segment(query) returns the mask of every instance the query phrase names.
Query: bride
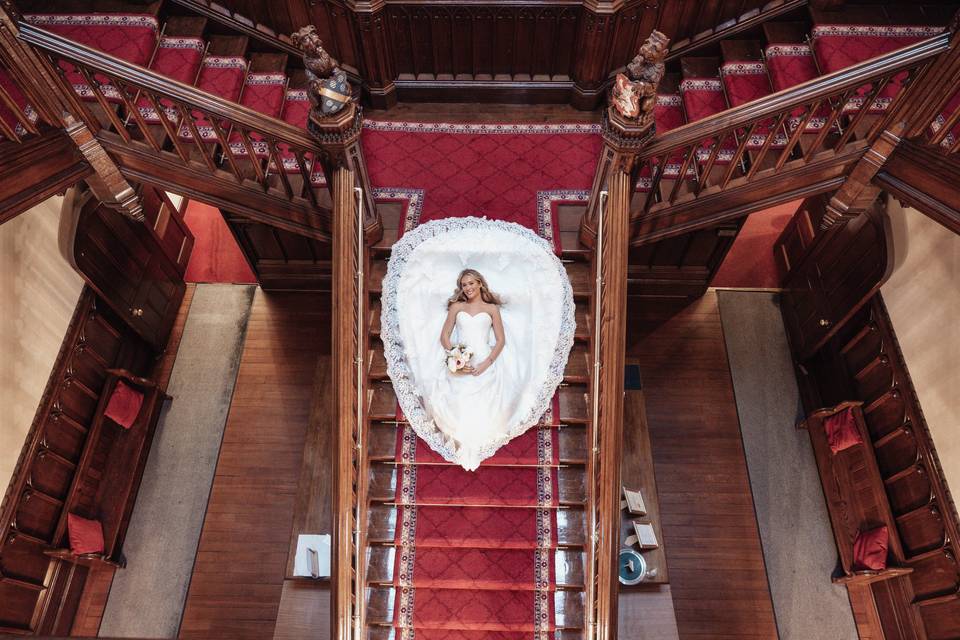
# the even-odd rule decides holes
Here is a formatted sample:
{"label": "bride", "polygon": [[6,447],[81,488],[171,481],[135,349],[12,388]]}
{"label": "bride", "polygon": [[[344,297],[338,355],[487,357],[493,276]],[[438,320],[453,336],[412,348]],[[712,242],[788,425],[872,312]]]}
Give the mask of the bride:
{"label": "bride", "polygon": [[[517,224],[473,218],[458,218],[428,222],[407,233],[394,245],[383,286],[381,330],[388,370],[402,412],[418,436],[448,460],[472,471],[502,446],[538,422],[550,403],[563,375],[575,328],[572,291],[564,268],[546,241]],[[466,346],[473,354],[466,366],[454,373],[447,368],[447,352],[456,345]],[[449,283],[456,283],[451,297]]]}

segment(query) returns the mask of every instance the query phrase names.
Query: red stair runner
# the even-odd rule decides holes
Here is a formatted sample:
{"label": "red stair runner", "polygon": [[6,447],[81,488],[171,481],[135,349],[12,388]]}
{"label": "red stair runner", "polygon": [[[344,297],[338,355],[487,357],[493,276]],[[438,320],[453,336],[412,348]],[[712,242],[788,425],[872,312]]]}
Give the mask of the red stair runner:
{"label": "red stair runner", "polygon": [[[407,549],[396,555],[396,573],[399,585],[403,587],[487,590],[509,589],[518,590],[536,590],[538,568],[548,578],[542,589],[553,590],[555,586],[554,550],[543,549],[532,554],[524,549],[484,548],[419,548]],[[412,573],[405,572],[404,567],[412,564]]]}
{"label": "red stair runner", "polygon": [[432,547],[524,549],[555,548],[557,544],[557,523],[556,510],[548,508],[538,509],[454,506],[402,506],[400,510],[396,544],[416,544],[417,548]]}
{"label": "red stair runner", "polygon": [[414,627],[419,635],[419,629],[447,630],[460,629],[496,631],[551,631],[555,628],[553,592],[544,590],[533,591],[527,590],[484,590],[409,588],[400,588],[396,608],[397,627],[405,628]]}
{"label": "red stair runner", "polygon": [[[279,118],[284,102],[287,79],[285,74],[277,72],[254,72],[247,75],[240,104],[270,117]],[[265,157],[269,155],[269,151],[267,143],[263,141],[262,136],[254,132],[250,134],[251,144],[257,157]],[[238,131],[230,135],[229,143],[232,151],[236,156],[245,156],[249,154]]]}
{"label": "red stair runner", "polygon": [[[163,37],[160,41],[153,59],[149,68],[159,74],[188,85],[193,85],[196,80],[205,49],[205,44],[202,39],[190,37]],[[159,116],[146,98],[141,98],[137,103],[141,114],[148,123],[157,124],[161,122]],[[176,122],[179,118],[170,101],[162,98],[161,103],[171,121]]]}
{"label": "red stair runner", "polygon": [[[814,26],[811,35],[814,51],[821,70],[825,74],[834,72],[936,35],[942,31],[942,27],[915,25],[865,25],[819,24]],[[869,107],[869,113],[882,113],[889,107],[907,76],[907,72],[902,72],[892,78]],[[857,89],[859,96],[852,99],[845,108],[847,112],[859,110],[872,89],[870,84]]]}
{"label": "red stair runner", "polygon": [[[685,78],[680,85],[680,90],[688,122],[694,122],[721,112],[728,108],[720,78]],[[729,134],[722,142],[714,164],[720,165],[729,163],[736,150],[736,143]],[[697,159],[702,163],[706,163],[711,155],[714,144],[713,138],[704,140],[697,154]]]}
{"label": "red stair runner", "polygon": [[[559,463],[557,442],[558,438],[557,430],[549,427],[535,427],[506,444],[491,457],[481,463],[481,466],[508,465],[555,465]],[[422,440],[416,436],[411,427],[407,426],[398,430],[397,447],[397,459],[406,464],[451,464],[434,451]]]}
{"label": "red stair runner", "polygon": [[[768,73],[773,90],[778,92],[817,78],[819,74],[811,48],[805,44],[772,44],[765,47],[764,54]],[[804,133],[815,132],[823,128],[831,111],[824,104],[806,125]],[[806,114],[805,110],[801,108],[795,111],[787,121],[792,133],[799,125]]]}
{"label": "red stair runner", "polygon": [[[79,43],[140,66],[147,66],[157,42],[158,22],[154,16],[146,14],[121,14],[90,13],[86,14],[26,14],[23,19],[37,26]],[[65,71],[65,75],[77,94],[86,101],[96,101],[95,96],[87,81],[74,65],[62,60],[58,64]],[[106,83],[106,77],[96,75],[95,80],[101,83],[101,91],[109,101],[119,103],[123,102],[115,87]]]}
{"label": "red stair runner", "polygon": [[[240,98],[243,88],[247,65],[247,61],[243,58],[238,56],[207,56],[203,61],[197,84],[198,88],[208,92],[228,101],[237,102]],[[208,120],[199,112],[194,111],[193,115],[201,139],[206,142],[216,142],[217,138]],[[188,126],[183,124],[179,131],[179,136],[185,140],[192,140],[193,136]]]}
{"label": "red stair runner", "polygon": [[[288,89],[284,99],[282,118],[285,122],[306,130],[311,104],[306,90],[299,89]],[[289,146],[281,142],[278,146],[284,171],[291,174],[301,174],[301,168],[294,154],[289,151]],[[311,182],[314,186],[325,185],[326,181],[321,166],[310,157],[305,157],[304,162],[307,169],[310,173]]]}
{"label": "red stair runner", "polygon": [[[727,62],[721,66],[721,77],[727,98],[731,107],[737,107],[761,98],[772,93],[766,65],[759,61],[744,61],[742,62]],[[756,149],[763,146],[776,120],[770,119],[759,124],[747,144],[747,149]],[[782,130],[775,133],[774,140],[770,143],[770,148],[782,148],[786,146],[787,138]],[[746,130],[738,132],[738,136],[746,136]]]}
{"label": "red stair runner", "polygon": [[504,467],[486,466],[472,472],[455,465],[414,465],[399,466],[396,499],[398,504],[411,505],[421,504],[434,505],[451,504],[473,506],[558,507],[558,483],[555,471],[549,467],[515,466]]}

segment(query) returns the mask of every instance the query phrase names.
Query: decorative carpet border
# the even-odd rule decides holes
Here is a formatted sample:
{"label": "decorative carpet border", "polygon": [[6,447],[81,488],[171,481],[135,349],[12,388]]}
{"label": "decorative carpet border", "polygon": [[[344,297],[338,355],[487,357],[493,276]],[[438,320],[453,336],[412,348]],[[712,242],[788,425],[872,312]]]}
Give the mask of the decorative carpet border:
{"label": "decorative carpet border", "polygon": [[405,204],[405,210],[402,217],[403,221],[401,235],[411,230],[419,224],[423,209],[424,189],[406,188],[373,188],[374,200],[398,201]]}
{"label": "decorative carpet border", "polygon": [[565,124],[477,123],[450,123],[440,122],[436,123],[420,122],[388,121],[364,120],[364,128],[375,131],[421,133],[482,134],[601,134],[601,128],[600,124],[580,123]]}

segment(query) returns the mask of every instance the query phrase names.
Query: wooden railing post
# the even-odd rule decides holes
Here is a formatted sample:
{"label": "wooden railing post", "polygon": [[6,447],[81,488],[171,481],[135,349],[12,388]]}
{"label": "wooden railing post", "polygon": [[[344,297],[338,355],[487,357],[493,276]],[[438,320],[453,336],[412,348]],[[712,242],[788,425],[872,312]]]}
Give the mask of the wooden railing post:
{"label": "wooden railing post", "polygon": [[594,452],[598,479],[594,508],[598,513],[595,535],[595,603],[587,603],[594,610],[595,640],[613,640],[617,638],[617,615],[618,579],[617,556],[620,545],[620,474],[623,433],[624,381],[628,255],[630,220],[630,199],[633,181],[629,173],[616,168],[609,177],[606,209],[602,226],[602,253],[600,257],[602,284],[599,324],[600,345],[598,351],[601,364],[597,388],[599,412],[594,428],[598,433],[599,451]]}
{"label": "wooden railing post", "polygon": [[653,116],[657,88],[664,71],[663,59],[667,53],[668,38],[655,30],[641,48],[640,52],[628,66],[628,75],[618,74],[609,96],[610,105],[603,113],[602,127],[603,133],[603,148],[599,158],[586,211],[582,219],[579,236],[582,243],[589,247],[594,247],[597,235],[597,218],[601,195],[614,172],[621,171],[628,174],[632,192],[636,185],[639,169],[636,159],[642,148],[656,134]]}
{"label": "wooden railing post", "polygon": [[363,202],[363,220],[367,244],[374,244],[382,235],[382,222],[377,210],[360,140],[363,120],[361,108],[352,94],[346,73],[339,67],[339,63],[323,49],[322,43],[313,26],[306,26],[293,35],[293,39],[304,52],[304,62],[308,76],[308,90],[313,104],[307,127],[319,143],[322,150],[320,161],[332,195],[332,177],[339,168],[348,168],[355,177],[357,187],[362,190]]}
{"label": "wooden railing post", "polygon": [[363,603],[353,601],[353,582],[358,568],[353,566],[355,517],[354,511],[359,492],[359,479],[354,476],[355,435],[361,426],[357,422],[358,395],[356,365],[359,338],[356,313],[358,292],[356,276],[359,265],[359,250],[357,239],[357,216],[354,173],[344,167],[340,167],[327,177],[332,184],[333,200],[332,247],[332,360],[335,402],[334,433],[335,452],[332,472],[333,496],[331,619],[333,640],[351,640],[354,622],[353,617]]}

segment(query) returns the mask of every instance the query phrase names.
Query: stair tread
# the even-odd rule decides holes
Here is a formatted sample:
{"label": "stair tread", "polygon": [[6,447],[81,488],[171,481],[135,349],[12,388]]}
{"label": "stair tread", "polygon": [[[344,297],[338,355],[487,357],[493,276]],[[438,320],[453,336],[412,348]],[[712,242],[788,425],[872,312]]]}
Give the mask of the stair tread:
{"label": "stair tread", "polygon": [[[526,564],[532,565],[535,558],[533,550],[527,549],[428,547],[418,547],[415,552],[416,568],[412,577],[404,576],[401,583],[395,574],[397,548],[392,545],[378,545],[371,548],[368,557],[366,578],[369,584],[394,585],[421,587],[459,588],[485,590],[490,589],[533,589],[534,585],[532,578],[528,581],[524,575],[506,575],[501,567],[522,567]],[[547,550],[554,574],[558,588],[582,588],[584,584],[584,551],[575,549]],[[448,575],[438,575],[445,566],[456,569]],[[470,572],[467,576],[461,566],[469,567]]]}
{"label": "stair tread", "polygon": [[[530,548],[531,532],[535,531],[536,508],[475,507],[443,505],[435,506],[400,507],[392,504],[371,503],[368,513],[368,539],[369,543],[393,545],[396,539],[396,529],[401,509],[413,509],[418,515],[418,519],[425,519],[447,524],[436,528],[443,532],[444,539],[436,541],[422,540],[417,543],[421,546],[461,546],[475,548],[493,547],[500,548]],[[586,542],[586,513],[582,505],[564,507],[551,510],[551,514],[556,518],[556,544],[562,547],[582,547]],[[495,519],[508,518],[514,523],[525,521],[529,533],[517,530],[519,537],[513,543],[500,533],[482,525],[490,518]],[[450,541],[456,535],[457,541]]]}
{"label": "stair tread", "polygon": [[[438,599],[445,601],[449,606],[440,609],[455,609],[444,612],[443,617],[424,616],[425,620],[414,620],[412,628],[456,629],[471,617],[483,615],[488,607],[496,611],[498,605],[526,604],[532,594],[513,591],[474,591],[466,592],[454,589],[429,589],[415,589],[420,601]],[[559,591],[548,595],[548,599],[552,601],[556,628],[580,629],[583,625],[584,593],[571,591]],[[394,623],[397,591],[394,587],[369,587],[367,591],[367,623],[388,625]],[[496,623],[490,623],[489,630],[526,630],[527,626],[532,630],[532,620],[529,625],[521,621],[499,623],[506,625],[515,625],[516,629],[499,627]],[[531,601],[530,614],[532,619],[533,610]],[[472,625],[466,624],[476,631],[477,626]],[[479,601],[486,606],[476,607]]]}
{"label": "stair tread", "polygon": [[[413,465],[409,468],[417,474],[417,505],[459,505],[505,507],[555,507],[559,505],[583,505],[586,501],[586,488],[583,467],[562,467],[555,469],[556,483],[556,494],[551,500],[535,495],[537,483],[537,467],[480,467],[477,471],[469,472],[458,466],[448,465]],[[397,486],[404,468],[393,464],[371,463],[368,492],[369,500],[390,503],[397,501]],[[505,482],[527,489],[527,495],[517,492],[507,495],[498,492]],[[461,493],[455,496],[442,494],[441,488],[456,485]]]}
{"label": "stair tread", "polygon": [[[449,631],[432,632],[428,630],[417,630],[417,640],[530,640],[530,634],[522,632],[509,633],[505,632],[498,632],[492,635],[484,631],[458,630],[455,636],[451,636]],[[368,627],[367,640],[400,640],[400,630],[387,626],[376,625]],[[584,636],[582,630],[562,629],[551,634],[551,640],[583,640]]]}

